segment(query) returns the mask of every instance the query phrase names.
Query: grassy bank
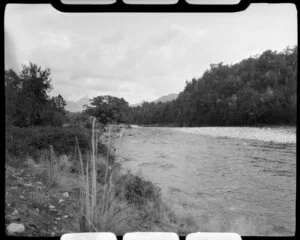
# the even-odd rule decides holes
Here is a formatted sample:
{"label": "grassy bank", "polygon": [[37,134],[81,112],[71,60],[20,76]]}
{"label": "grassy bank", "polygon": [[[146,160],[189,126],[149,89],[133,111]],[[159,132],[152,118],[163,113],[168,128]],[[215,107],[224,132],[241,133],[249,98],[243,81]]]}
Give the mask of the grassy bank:
{"label": "grassy bank", "polygon": [[130,231],[175,231],[182,235],[195,230],[195,225],[187,224],[185,220],[178,218],[174,213],[162,200],[160,189],[151,182],[129,172],[121,174],[121,166],[116,162],[112,145],[113,139],[120,136],[123,128],[117,127],[111,127],[107,129],[96,129],[46,128],[20,129],[16,128],[6,129],[6,226],[14,221],[24,224],[25,231],[17,235],[28,236],[54,236],[69,232],[110,231],[120,235]]}

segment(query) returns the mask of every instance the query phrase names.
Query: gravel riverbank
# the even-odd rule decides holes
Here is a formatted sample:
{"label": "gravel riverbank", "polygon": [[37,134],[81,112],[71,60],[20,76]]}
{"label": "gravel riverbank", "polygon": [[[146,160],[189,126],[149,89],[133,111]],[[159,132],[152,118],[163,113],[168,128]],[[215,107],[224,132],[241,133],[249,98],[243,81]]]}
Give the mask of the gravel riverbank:
{"label": "gravel riverbank", "polygon": [[247,140],[255,140],[268,142],[283,143],[296,143],[296,127],[266,127],[262,128],[254,127],[190,127],[186,128],[185,126],[181,128],[173,128],[174,130],[183,132],[191,134],[198,134],[207,136],[235,138]]}

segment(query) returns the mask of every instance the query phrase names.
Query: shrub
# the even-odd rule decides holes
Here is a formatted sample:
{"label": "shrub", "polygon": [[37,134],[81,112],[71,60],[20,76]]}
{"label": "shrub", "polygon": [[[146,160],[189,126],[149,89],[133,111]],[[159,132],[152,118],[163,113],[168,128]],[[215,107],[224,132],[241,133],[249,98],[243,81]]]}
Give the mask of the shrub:
{"label": "shrub", "polygon": [[30,156],[36,159],[40,155],[39,152],[46,149],[49,149],[49,145],[53,145],[54,150],[58,155],[65,154],[73,153],[75,149],[75,137],[79,138],[78,139],[79,145],[83,150],[88,150],[90,145],[90,134],[88,130],[83,128],[79,129],[73,128],[67,128],[53,127],[47,126],[49,127],[36,127],[26,128],[10,127],[6,129],[6,149],[8,154],[19,157]]}
{"label": "shrub", "polygon": [[129,172],[126,172],[128,173],[122,175],[117,181],[116,187],[117,185],[116,194],[124,198],[127,202],[136,206],[137,207],[143,207],[151,202],[153,203],[157,203],[161,201],[161,196],[160,189],[151,182],[143,179],[142,177],[133,174]]}

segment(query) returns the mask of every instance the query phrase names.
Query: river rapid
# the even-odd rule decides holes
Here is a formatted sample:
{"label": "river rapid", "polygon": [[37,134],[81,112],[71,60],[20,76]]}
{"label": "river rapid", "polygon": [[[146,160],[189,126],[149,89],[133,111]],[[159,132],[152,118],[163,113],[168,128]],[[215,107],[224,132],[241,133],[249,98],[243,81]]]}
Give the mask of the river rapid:
{"label": "river rapid", "polygon": [[126,130],[117,142],[117,158],[122,164],[123,169],[142,175],[145,179],[150,180],[162,189],[162,196],[178,215],[184,217],[197,223],[199,231],[229,232],[236,232],[244,236],[291,236],[295,234],[296,175],[296,128],[289,127],[267,128],[247,128],[223,127],[187,128],[143,127],[135,126],[131,129]]}

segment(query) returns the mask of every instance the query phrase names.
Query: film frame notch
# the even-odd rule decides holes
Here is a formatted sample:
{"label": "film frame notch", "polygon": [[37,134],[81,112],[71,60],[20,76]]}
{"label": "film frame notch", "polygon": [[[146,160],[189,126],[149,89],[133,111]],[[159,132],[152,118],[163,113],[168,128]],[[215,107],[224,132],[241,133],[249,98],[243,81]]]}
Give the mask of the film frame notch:
{"label": "film frame notch", "polygon": [[180,3],[180,4],[185,3],[192,5],[237,5],[243,0],[59,0],[62,4],[69,5],[112,5],[117,3],[118,4],[141,5],[174,5]]}

